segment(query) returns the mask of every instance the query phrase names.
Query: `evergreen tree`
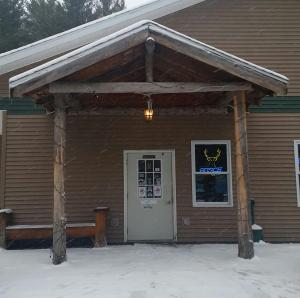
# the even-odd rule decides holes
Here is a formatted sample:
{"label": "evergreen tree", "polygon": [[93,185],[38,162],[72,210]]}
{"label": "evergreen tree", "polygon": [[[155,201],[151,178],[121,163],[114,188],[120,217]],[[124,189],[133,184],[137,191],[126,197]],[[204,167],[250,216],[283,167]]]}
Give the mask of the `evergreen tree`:
{"label": "evergreen tree", "polygon": [[64,5],[67,16],[69,29],[77,26],[91,21],[96,19],[113,13],[124,9],[125,5],[124,0],[64,0]]}
{"label": "evergreen tree", "polygon": [[64,31],[99,18],[124,9],[125,5],[124,0],[0,0],[0,53],[7,51],[38,40]]}
{"label": "evergreen tree", "polygon": [[93,6],[93,1],[87,0],[64,0],[64,6],[66,14],[68,28],[72,28],[77,26],[88,22],[98,18],[98,15],[96,15],[96,12]]}
{"label": "evergreen tree", "polygon": [[0,0],[0,53],[14,49],[23,45],[28,41],[25,38],[24,32],[22,26],[22,18],[24,14],[23,4],[23,0]]}
{"label": "evergreen tree", "polygon": [[66,19],[66,14],[65,10],[63,6],[59,1],[55,0],[32,0],[26,4],[26,12],[25,27],[29,37],[31,41],[35,41],[55,34],[61,32],[65,30],[67,26]]}
{"label": "evergreen tree", "polygon": [[123,0],[66,0],[62,1],[54,0],[30,0],[26,7],[27,12],[26,15],[26,28],[30,36],[32,41],[38,40],[69,29],[91,21],[101,17],[123,9],[125,5]]}
{"label": "evergreen tree", "polygon": [[123,10],[125,6],[125,1],[123,0],[96,0],[95,2],[94,0],[94,5],[100,17],[106,16],[119,11]]}

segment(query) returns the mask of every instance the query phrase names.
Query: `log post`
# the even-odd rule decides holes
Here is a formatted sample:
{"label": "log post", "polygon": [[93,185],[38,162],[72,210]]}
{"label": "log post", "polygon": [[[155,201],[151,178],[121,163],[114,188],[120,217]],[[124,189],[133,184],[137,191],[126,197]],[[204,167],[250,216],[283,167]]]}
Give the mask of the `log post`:
{"label": "log post", "polygon": [[245,259],[251,259],[254,255],[254,251],[251,226],[250,224],[249,205],[248,160],[247,135],[246,110],[246,95],[244,91],[233,95],[234,112],[235,134],[236,167],[237,196],[237,204],[238,234],[238,256]]}
{"label": "log post", "polygon": [[153,59],[155,47],[155,42],[154,38],[150,37],[148,37],[146,41],[146,49],[145,60],[146,78],[146,82],[153,82],[154,78],[153,69]]}
{"label": "log post", "polygon": [[65,155],[66,133],[66,113],[64,103],[65,105],[63,96],[55,95],[55,105],[54,128],[54,198],[53,221],[53,264],[60,264],[66,260],[66,227],[65,204],[66,199],[65,194],[64,175],[65,163]]}
{"label": "log post", "polygon": [[106,219],[109,208],[107,207],[98,207],[94,209],[94,210],[96,214],[96,218],[95,237],[95,242],[94,247],[103,247],[107,246],[106,231]]}
{"label": "log post", "polygon": [[7,123],[7,111],[0,111],[0,121],[3,123],[0,123],[1,136],[0,137],[0,160],[1,167],[0,170],[0,209],[6,208],[5,207],[5,188],[6,164],[6,150],[7,150],[6,146],[6,142],[7,128],[6,129]]}

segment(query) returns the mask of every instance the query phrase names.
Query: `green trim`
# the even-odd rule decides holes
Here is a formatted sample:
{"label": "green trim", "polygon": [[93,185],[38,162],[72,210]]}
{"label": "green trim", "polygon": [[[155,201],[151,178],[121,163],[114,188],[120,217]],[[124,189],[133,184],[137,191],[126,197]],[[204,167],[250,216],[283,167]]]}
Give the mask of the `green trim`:
{"label": "green trim", "polygon": [[280,96],[276,97],[266,97],[262,99],[260,105],[258,106],[251,106],[248,110],[252,113],[299,113],[300,111],[300,97],[283,96]]}
{"label": "green trim", "polygon": [[6,110],[9,115],[32,115],[45,114],[46,110],[40,105],[36,105],[33,101],[33,100],[29,98],[17,99],[11,98],[13,99],[5,98],[0,98],[0,110]]}
{"label": "green trim", "polygon": [[[249,111],[252,113],[300,113],[300,97],[283,96],[277,97],[266,97],[262,99],[259,106],[250,105]],[[7,110],[8,115],[33,115],[44,114],[47,112],[43,106],[35,104],[32,99],[28,98],[19,99],[13,98],[14,99],[4,98],[0,98],[0,110]]]}

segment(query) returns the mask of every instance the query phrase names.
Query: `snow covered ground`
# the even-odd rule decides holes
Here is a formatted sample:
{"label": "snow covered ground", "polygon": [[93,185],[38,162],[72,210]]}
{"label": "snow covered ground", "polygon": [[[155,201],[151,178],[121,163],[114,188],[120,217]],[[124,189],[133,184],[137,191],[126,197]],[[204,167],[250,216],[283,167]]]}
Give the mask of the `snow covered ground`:
{"label": "snow covered ground", "polygon": [[250,261],[237,258],[237,245],[187,245],[177,246],[149,245],[117,246],[101,249],[68,249],[68,262],[55,267],[51,263],[49,250],[26,250],[10,251],[0,250],[0,298],[36,298],[96,297],[109,298],[113,297],[124,298],[159,298],[164,297],[196,298],[203,297],[234,298],[253,297],[257,298],[270,297],[300,297],[300,244],[282,244],[278,245],[260,244],[256,246],[256,257]]}

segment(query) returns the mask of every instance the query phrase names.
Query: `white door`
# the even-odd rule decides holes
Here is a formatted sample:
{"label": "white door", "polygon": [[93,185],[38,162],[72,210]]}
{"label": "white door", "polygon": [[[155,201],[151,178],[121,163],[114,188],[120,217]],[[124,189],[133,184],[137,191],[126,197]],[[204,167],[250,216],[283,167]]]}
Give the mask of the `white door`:
{"label": "white door", "polygon": [[172,161],[172,152],[143,152],[126,153],[127,173],[127,241],[170,241],[174,239],[173,196]]}

